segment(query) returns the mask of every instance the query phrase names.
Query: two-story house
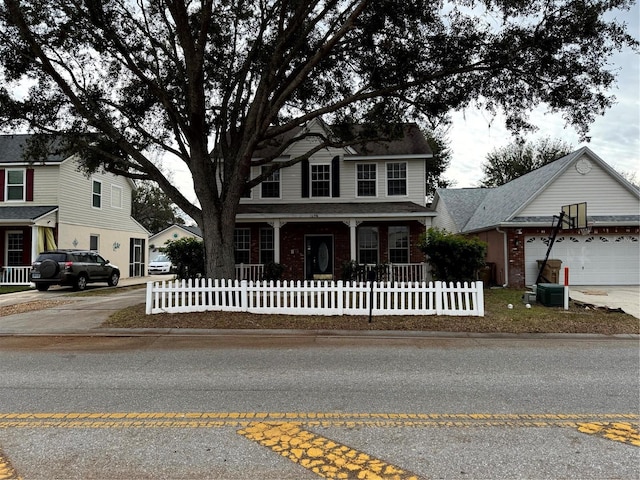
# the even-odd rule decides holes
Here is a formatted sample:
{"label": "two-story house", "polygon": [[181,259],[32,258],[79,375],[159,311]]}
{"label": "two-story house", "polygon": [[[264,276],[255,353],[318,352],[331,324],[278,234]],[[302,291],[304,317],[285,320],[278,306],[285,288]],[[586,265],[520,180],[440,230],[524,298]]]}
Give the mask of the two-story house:
{"label": "two-story house", "polygon": [[[236,264],[263,264],[274,262],[284,265],[283,279],[341,279],[344,264],[352,261],[368,265],[385,263],[414,269],[410,279],[424,279],[426,272],[423,253],[418,247],[419,236],[430,226],[434,212],[425,206],[425,164],[433,155],[424,136],[416,124],[405,124],[401,138],[343,148],[325,148],[312,155],[309,159],[276,172],[268,179],[252,189],[247,198],[242,199],[236,219],[235,242]],[[305,153],[319,143],[318,137],[303,135],[310,132],[326,135],[328,127],[322,121],[313,121],[291,134],[301,139],[291,145],[276,161],[285,161]],[[255,158],[263,158],[271,153],[267,149],[255,152]],[[255,167],[252,178],[261,173]]]}
{"label": "two-story house", "polygon": [[22,279],[39,252],[57,248],[94,250],[120,267],[122,277],[144,276],[146,272],[145,266],[146,244],[149,233],[131,217],[131,210],[133,183],[128,179],[107,173],[97,173],[87,176],[79,171],[77,158],[50,154],[43,162],[34,163],[26,159],[24,153],[28,135],[1,135],[0,140],[0,264],[4,271],[23,272]]}

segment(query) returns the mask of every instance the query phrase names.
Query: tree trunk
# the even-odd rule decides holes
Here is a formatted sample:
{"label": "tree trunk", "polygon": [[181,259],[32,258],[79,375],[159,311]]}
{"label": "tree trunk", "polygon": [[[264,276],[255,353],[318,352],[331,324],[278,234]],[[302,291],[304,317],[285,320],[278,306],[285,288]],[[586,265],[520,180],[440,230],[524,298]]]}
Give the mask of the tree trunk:
{"label": "tree trunk", "polygon": [[[230,279],[235,279],[234,239],[235,219],[235,208],[227,209],[223,207],[219,212],[216,208],[202,212],[202,223],[200,226],[203,236],[205,260],[205,274],[207,278]],[[233,213],[227,211],[231,209]]]}

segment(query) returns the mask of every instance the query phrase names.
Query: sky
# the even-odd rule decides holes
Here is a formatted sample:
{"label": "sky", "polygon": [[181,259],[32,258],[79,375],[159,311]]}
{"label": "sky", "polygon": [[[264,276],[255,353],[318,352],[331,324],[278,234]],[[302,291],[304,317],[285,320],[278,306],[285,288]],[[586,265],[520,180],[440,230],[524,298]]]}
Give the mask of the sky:
{"label": "sky", "polygon": [[[589,133],[591,142],[579,142],[579,136],[571,126],[567,127],[560,114],[548,114],[543,107],[531,112],[530,119],[539,129],[536,133],[526,137],[532,140],[542,137],[558,138],[573,146],[575,150],[583,146],[589,147],[593,152],[618,171],[636,175],[636,182],[640,180],[640,55],[626,51],[614,56],[611,61],[611,68],[618,73],[617,88],[611,91],[616,97],[617,103],[593,123]],[[452,160],[444,175],[446,179],[452,181],[455,188],[477,187],[482,176],[482,166],[487,154],[497,148],[504,147],[515,140],[504,126],[504,118],[493,118],[485,112],[475,109],[469,109],[452,113],[452,126],[449,132],[449,139],[452,152]],[[628,23],[629,31],[636,39],[640,38],[640,8],[637,1],[631,10],[618,18]]]}

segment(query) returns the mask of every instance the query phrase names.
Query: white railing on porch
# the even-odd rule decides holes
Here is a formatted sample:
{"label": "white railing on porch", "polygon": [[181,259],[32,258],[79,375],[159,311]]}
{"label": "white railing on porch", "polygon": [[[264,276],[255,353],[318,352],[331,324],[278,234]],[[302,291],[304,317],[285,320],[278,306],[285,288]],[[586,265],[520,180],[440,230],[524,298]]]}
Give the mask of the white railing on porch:
{"label": "white railing on porch", "polygon": [[262,280],[262,277],[264,269],[264,264],[236,264],[235,266],[236,280],[258,281]]}
{"label": "white railing on porch", "polygon": [[430,270],[427,263],[392,263],[379,265],[373,264],[362,264],[358,265],[363,269],[363,278],[358,280],[364,281],[368,279],[367,274],[370,271],[375,271],[378,275],[378,280],[382,281],[397,282],[426,282],[431,281]]}
{"label": "white railing on porch", "polygon": [[305,315],[425,315],[484,316],[483,282],[448,284],[441,282],[401,283],[393,282],[355,282],[329,281],[253,282],[233,280],[189,279],[170,282],[148,282],[146,294],[146,314],[181,313],[208,311],[229,311],[259,313]]}
{"label": "white railing on porch", "polygon": [[9,286],[14,286],[29,285],[30,283],[29,274],[32,266],[5,266],[0,268],[0,285]]}

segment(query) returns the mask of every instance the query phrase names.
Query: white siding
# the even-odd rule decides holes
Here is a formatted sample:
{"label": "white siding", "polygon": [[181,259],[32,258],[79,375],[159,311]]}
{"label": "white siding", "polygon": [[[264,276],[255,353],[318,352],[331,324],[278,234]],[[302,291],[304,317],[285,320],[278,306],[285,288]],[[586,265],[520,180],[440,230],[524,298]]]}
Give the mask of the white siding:
{"label": "white siding", "polygon": [[29,202],[29,205],[58,205],[58,191],[60,179],[59,170],[59,166],[34,166],[34,191],[33,202]]}
{"label": "white siding", "polygon": [[542,216],[555,215],[560,212],[563,205],[587,202],[587,215],[638,215],[640,208],[640,200],[625,188],[613,177],[596,163],[592,161],[592,170],[585,175],[580,175],[572,165],[541,194],[522,210],[518,212],[518,216]]}
{"label": "white siding", "polygon": [[[250,199],[243,199],[241,203],[293,203],[302,201],[306,202],[323,203],[350,202],[391,202],[410,201],[420,205],[425,205],[425,159],[400,159],[396,160],[392,158],[371,160],[344,160],[343,156],[347,153],[344,149],[326,148],[313,155],[309,161],[309,165],[331,164],[332,159],[337,156],[340,158],[340,197],[317,197],[303,198],[301,194],[302,175],[302,167],[299,163],[280,171],[280,198],[261,198],[261,185],[256,186],[252,191]],[[375,163],[377,167],[377,197],[356,197],[356,164]],[[407,162],[407,196],[387,196],[386,164],[390,162]],[[285,153],[290,158],[295,158],[305,153],[319,143],[316,138],[310,137],[291,146]],[[311,124],[311,130],[320,133],[325,133],[318,124]],[[251,173],[251,177],[255,178],[260,172],[258,168],[254,168]]]}
{"label": "white siding", "polygon": [[[97,173],[88,177],[77,170],[77,164],[72,158],[63,162],[60,166],[59,197],[59,216],[60,222],[65,224],[90,226],[95,229],[126,230],[136,234],[131,236],[146,236],[144,229],[131,218],[132,186],[126,178],[107,173],[103,174]],[[94,178],[102,183],[102,197],[101,208],[92,208],[92,186]],[[113,207],[111,202],[112,186],[120,187],[122,191],[122,208]]]}
{"label": "white siding", "polygon": [[459,231],[444,202],[441,199],[436,206],[436,216],[432,221],[433,226],[439,229],[444,229],[452,233],[458,233]]}

